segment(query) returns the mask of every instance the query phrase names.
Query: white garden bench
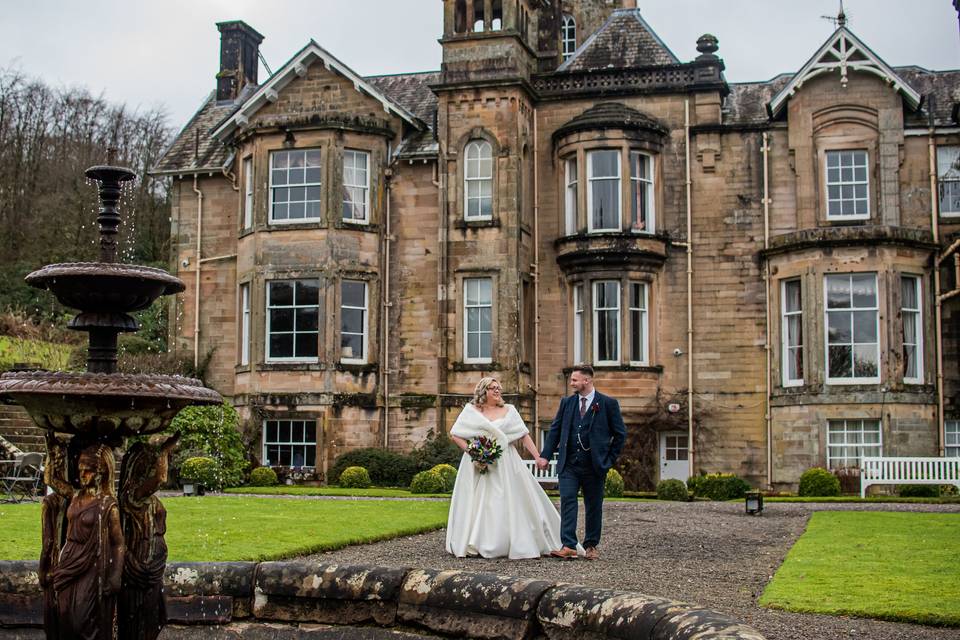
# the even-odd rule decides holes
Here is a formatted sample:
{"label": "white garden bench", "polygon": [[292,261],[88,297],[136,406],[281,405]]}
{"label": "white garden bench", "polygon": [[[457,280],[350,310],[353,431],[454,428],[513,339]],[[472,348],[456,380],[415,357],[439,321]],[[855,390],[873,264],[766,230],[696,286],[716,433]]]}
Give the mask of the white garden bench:
{"label": "white garden bench", "polygon": [[549,461],[547,468],[542,470],[536,467],[536,460],[525,460],[523,461],[533,474],[540,484],[544,484],[557,483],[559,479],[557,472],[557,466],[558,460],[555,458]]}
{"label": "white garden bench", "polygon": [[921,457],[864,457],[861,461],[860,472],[861,498],[865,497],[867,487],[874,484],[919,484],[942,485],[951,484],[960,489],[960,457],[943,458]]}

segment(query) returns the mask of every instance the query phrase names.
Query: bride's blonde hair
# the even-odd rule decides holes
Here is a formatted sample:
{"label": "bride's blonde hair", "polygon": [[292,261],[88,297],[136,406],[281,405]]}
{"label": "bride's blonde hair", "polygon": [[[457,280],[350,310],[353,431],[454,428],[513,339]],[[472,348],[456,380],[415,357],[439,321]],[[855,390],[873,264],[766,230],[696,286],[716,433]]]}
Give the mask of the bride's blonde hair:
{"label": "bride's blonde hair", "polygon": [[[487,403],[487,389],[491,383],[496,382],[499,384],[499,380],[496,378],[491,376],[482,378],[475,387],[474,394],[471,402],[477,407],[481,407]],[[504,404],[502,396],[497,406],[503,406]]]}

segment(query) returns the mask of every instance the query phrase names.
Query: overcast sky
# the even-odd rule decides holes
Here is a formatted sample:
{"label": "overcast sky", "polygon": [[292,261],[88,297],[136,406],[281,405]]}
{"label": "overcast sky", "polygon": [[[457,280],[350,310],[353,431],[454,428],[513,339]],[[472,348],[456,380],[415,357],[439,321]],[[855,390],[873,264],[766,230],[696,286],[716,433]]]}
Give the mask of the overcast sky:
{"label": "overcast sky", "polygon": [[[0,67],[13,67],[55,86],[84,86],[114,102],[125,102],[132,107],[166,107],[172,125],[182,127],[214,86],[219,62],[219,37],[215,22],[242,19],[265,36],[261,51],[274,71],[312,38],[361,75],[439,70],[442,11],[441,0],[165,0],[161,1],[101,0],[4,0],[0,28]],[[755,81],[798,70],[832,32],[834,26],[820,16],[837,14],[837,0],[637,0],[645,19],[682,62],[695,58],[695,40],[706,31],[718,36],[728,82]],[[914,64],[937,70],[960,68],[960,33],[952,0],[845,0],[850,28],[891,66]]]}

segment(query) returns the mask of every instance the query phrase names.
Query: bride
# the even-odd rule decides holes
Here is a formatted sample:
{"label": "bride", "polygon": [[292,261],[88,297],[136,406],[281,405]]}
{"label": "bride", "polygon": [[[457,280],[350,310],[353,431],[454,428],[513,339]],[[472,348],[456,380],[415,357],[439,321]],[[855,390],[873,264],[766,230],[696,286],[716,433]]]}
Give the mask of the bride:
{"label": "bride", "polygon": [[[471,402],[466,405],[451,430],[451,437],[464,452],[460,464],[451,500],[446,537],[446,550],[458,557],[477,555],[488,558],[505,557],[512,559],[537,558],[561,546],[559,534],[560,520],[558,512],[511,443],[520,440],[525,449],[539,462],[541,458],[520,415],[513,406],[504,404],[500,382],[492,377],[485,377],[477,385]],[[501,457],[482,474],[477,472],[467,450],[470,440],[482,435],[495,439],[504,448]]]}

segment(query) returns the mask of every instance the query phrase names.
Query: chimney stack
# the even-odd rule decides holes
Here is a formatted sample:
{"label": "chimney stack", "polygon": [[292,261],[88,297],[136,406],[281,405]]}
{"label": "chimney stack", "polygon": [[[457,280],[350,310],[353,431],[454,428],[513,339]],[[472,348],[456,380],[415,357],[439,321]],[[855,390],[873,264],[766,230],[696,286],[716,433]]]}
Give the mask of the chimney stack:
{"label": "chimney stack", "polygon": [[233,101],[247,84],[258,84],[258,68],[259,46],[264,37],[244,22],[239,20],[216,23],[221,36],[220,70],[217,76],[217,101]]}

